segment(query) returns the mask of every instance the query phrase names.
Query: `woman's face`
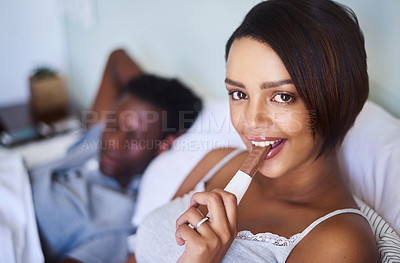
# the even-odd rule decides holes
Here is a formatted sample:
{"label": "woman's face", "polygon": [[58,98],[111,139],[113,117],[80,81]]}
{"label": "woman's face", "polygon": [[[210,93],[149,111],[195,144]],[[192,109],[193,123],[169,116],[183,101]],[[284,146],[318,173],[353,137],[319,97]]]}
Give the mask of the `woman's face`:
{"label": "woman's face", "polygon": [[304,104],[300,98],[288,72],[280,58],[269,45],[247,38],[235,39],[231,47],[227,61],[226,80],[226,88],[230,96],[230,107],[232,123],[250,152],[257,145],[262,147],[266,144],[272,143],[273,147],[258,170],[267,177],[275,178],[284,174],[301,172],[306,170],[308,164],[314,161],[319,149],[318,136],[314,137],[310,125],[312,121]]}

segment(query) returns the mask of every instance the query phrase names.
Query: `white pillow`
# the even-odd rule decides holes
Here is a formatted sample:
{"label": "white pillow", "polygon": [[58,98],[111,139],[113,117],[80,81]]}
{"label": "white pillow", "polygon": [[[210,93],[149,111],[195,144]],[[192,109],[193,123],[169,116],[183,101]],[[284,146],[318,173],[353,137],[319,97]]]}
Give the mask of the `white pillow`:
{"label": "white pillow", "polygon": [[347,175],[348,182],[352,192],[363,200],[377,211],[394,229],[398,233],[400,233],[400,139],[400,120],[394,117],[373,102],[367,101],[363,109],[357,118],[353,127],[347,134],[340,151],[339,157],[343,172]]}
{"label": "white pillow", "polygon": [[[345,139],[339,155],[340,162],[344,172],[348,177],[349,184],[353,192],[382,215],[396,231],[400,233],[400,185],[400,127],[400,121],[369,100],[356,120],[354,127],[350,130]],[[185,177],[204,155],[215,147],[245,147],[231,124],[228,102],[207,102],[205,108],[191,129],[177,140],[173,148],[156,158],[150,165],[143,176],[137,203],[137,208],[132,221],[134,225],[139,225],[143,218],[151,211],[167,202],[171,199]]]}

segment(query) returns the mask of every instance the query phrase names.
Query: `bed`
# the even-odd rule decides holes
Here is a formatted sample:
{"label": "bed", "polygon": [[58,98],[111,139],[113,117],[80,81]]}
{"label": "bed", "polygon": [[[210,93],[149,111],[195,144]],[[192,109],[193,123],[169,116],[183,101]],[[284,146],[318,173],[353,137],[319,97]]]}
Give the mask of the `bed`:
{"label": "bed", "polygon": [[[382,262],[400,262],[400,239],[396,232],[400,234],[400,163],[400,120],[394,117],[372,102],[368,100],[355,124],[346,137],[340,152],[340,164],[351,188],[358,201],[361,210],[370,215],[370,222],[377,240]],[[27,145],[13,150],[0,149],[0,262],[44,262],[37,230],[28,177],[28,170],[36,165],[46,161],[62,158],[68,146],[80,137],[78,133],[72,133],[47,141]],[[132,224],[139,224],[146,214],[171,199],[186,175],[207,152],[216,147],[244,147],[230,123],[228,105],[221,101],[207,101],[202,113],[188,132],[176,140],[172,148],[153,161],[144,174],[136,212],[132,219]]]}

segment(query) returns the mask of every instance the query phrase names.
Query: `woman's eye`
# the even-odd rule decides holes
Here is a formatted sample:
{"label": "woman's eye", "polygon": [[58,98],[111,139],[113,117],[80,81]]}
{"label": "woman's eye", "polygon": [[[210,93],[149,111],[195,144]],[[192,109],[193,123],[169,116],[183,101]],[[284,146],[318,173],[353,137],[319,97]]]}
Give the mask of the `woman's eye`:
{"label": "woman's eye", "polygon": [[228,93],[231,97],[232,95],[232,99],[234,100],[238,100],[247,99],[247,95],[243,92],[239,91],[233,91]]}
{"label": "woman's eye", "polygon": [[276,94],[273,98],[274,101],[282,103],[289,103],[293,101],[293,96],[289,94],[283,93],[278,93],[280,94]]}

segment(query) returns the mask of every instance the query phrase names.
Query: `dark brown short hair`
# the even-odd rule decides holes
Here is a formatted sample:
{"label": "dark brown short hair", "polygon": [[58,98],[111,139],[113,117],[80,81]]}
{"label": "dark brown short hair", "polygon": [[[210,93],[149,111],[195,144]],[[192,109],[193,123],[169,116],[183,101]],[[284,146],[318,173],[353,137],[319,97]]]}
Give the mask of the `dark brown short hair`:
{"label": "dark brown short hair", "polygon": [[125,91],[129,94],[149,103],[166,112],[166,127],[168,127],[168,131],[163,131],[165,135],[185,132],[185,131],[189,129],[202,109],[202,101],[193,91],[180,81],[174,78],[167,78],[155,75],[145,73],[131,80],[127,85]]}
{"label": "dark brown short hair", "polygon": [[260,3],[251,9],[240,26],[234,32],[226,44],[226,59],[234,39],[248,37],[269,45],[279,55],[290,75],[299,95],[304,102],[314,122],[313,131],[322,137],[324,141],[318,156],[336,149],[340,146],[347,132],[353,124],[357,115],[361,110],[368,96],[369,89],[364,38],[353,10],[329,0],[271,0]]}

